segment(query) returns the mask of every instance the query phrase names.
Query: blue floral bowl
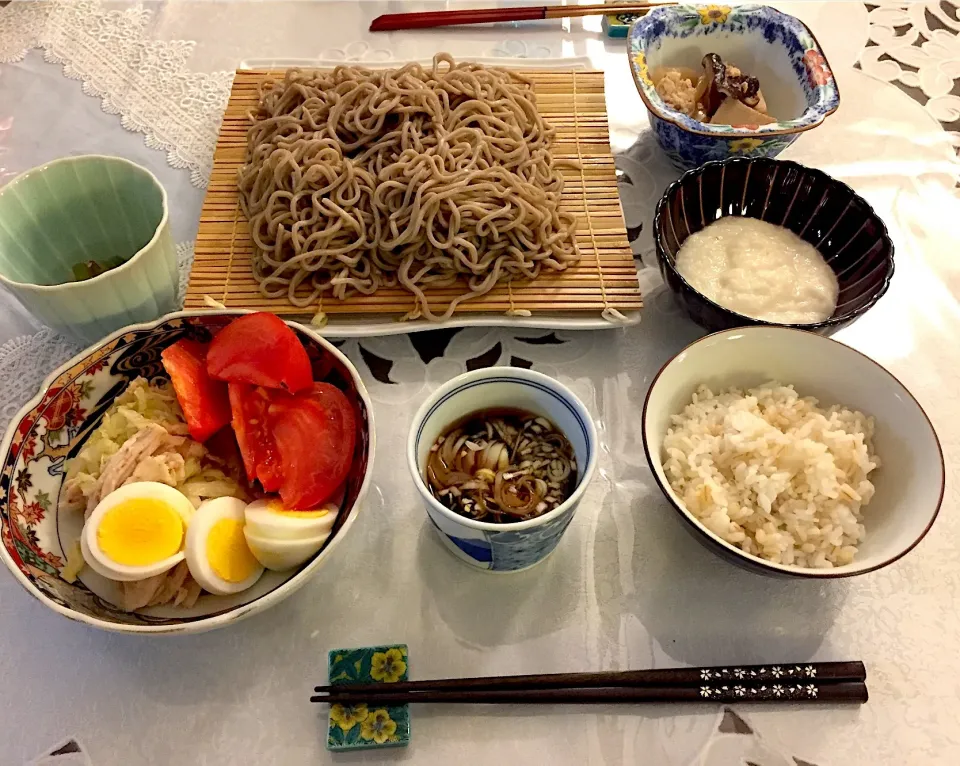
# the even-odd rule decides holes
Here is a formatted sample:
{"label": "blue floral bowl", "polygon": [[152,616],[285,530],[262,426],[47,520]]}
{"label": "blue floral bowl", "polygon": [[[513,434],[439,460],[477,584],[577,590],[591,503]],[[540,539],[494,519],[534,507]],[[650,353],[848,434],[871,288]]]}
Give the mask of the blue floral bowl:
{"label": "blue floral bowl", "polygon": [[[569,389],[546,375],[518,368],[495,367],[466,373],[449,381],[428,398],[414,417],[407,445],[407,459],[412,478],[421,496],[429,518],[446,547],[459,559],[477,568],[499,573],[523,571],[539,563],[554,551],[568,526],[595,471],[597,460],[597,436],[593,420],[583,404]],[[450,426],[471,413],[492,408],[507,408],[525,410],[547,418],[566,436],[574,450],[578,468],[578,482],[571,496],[557,508],[537,518],[505,524],[476,521],[462,516],[447,508],[432,495],[424,479],[427,461],[432,445]]]}
{"label": "blue floral bowl", "polygon": [[[649,112],[650,122],[659,143],[676,167],[686,169],[733,156],[777,156],[803,132],[814,128],[839,107],[839,93],[832,71],[813,33],[798,19],[768,7],[752,5],[731,7],[718,5],[696,6],[659,7],[634,23],[629,33],[628,48],[631,70],[639,92]],[[738,127],[702,123],[667,105],[656,92],[650,73],[668,65],[699,70],[701,57],[711,51],[759,79],[770,114],[786,118],[770,125]]]}

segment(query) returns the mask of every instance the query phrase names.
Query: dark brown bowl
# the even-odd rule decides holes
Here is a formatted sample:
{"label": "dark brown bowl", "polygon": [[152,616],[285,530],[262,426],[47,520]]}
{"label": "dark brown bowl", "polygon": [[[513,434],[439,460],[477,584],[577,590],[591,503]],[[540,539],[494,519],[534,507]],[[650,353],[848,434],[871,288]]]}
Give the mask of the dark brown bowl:
{"label": "dark brown bowl", "polygon": [[[790,327],[828,335],[856,320],[873,306],[887,290],[894,271],[894,248],[883,222],[867,202],[845,184],[820,171],[793,162],[763,158],[736,158],[708,163],[687,172],[667,189],[657,206],[654,228],[658,260],[663,277],[689,316],[709,332],[754,325]],[[784,324],[764,321],[739,314],[712,301],[691,286],[675,269],[676,256],[685,240],[719,218],[732,215],[755,218],[787,228],[817,248],[839,278],[839,292],[836,310],[829,319],[813,324]]]}

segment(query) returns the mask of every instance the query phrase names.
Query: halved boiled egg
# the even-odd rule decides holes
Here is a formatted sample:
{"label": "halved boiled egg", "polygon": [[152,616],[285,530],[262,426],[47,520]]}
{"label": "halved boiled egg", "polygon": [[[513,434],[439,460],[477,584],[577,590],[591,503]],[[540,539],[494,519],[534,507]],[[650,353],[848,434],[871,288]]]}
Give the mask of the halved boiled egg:
{"label": "halved boiled egg", "polygon": [[186,560],[190,573],[205,591],[218,595],[235,594],[253,586],[263,574],[263,567],[254,556],[247,544],[244,534],[244,511],[247,504],[243,501],[229,496],[203,502],[195,512],[186,535]]}
{"label": "halved boiled egg", "polygon": [[260,537],[283,539],[302,539],[316,537],[332,530],[340,505],[329,502],[315,510],[299,511],[285,509],[279,498],[255,500],[247,506],[245,512],[245,520],[249,531]]}
{"label": "halved boiled egg", "polygon": [[101,500],[85,523],[80,538],[81,552],[86,563],[98,574],[115,581],[136,581],[163,573],[184,559],[184,546],[185,534],[194,512],[193,506],[186,496],[167,485],[155,482],[136,482],[124,486],[110,493]]}
{"label": "halved boiled egg", "polygon": [[275,571],[285,571],[301,565],[319,551],[329,536],[329,532],[317,537],[298,540],[262,538],[246,529],[244,533],[247,544],[254,555],[263,567]]}
{"label": "halved boiled egg", "polygon": [[337,518],[342,495],[337,501],[328,502],[316,510],[300,511],[286,509],[278,499],[258,500],[247,506],[245,514],[246,525],[244,531],[247,543],[259,562],[268,569],[282,571],[299,566],[319,551],[330,535]]}

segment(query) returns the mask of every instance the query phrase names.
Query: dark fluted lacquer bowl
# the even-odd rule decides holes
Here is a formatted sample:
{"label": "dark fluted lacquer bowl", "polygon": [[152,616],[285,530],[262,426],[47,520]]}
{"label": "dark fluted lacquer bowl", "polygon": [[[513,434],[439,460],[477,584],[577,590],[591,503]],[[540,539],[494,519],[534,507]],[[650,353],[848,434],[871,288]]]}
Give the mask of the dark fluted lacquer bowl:
{"label": "dark fluted lacquer bowl", "polygon": [[[873,306],[887,290],[894,271],[894,249],[884,224],[867,202],[846,185],[821,172],[793,162],[761,158],[737,158],[705,164],[686,173],[668,188],[657,206],[654,227],[658,259],[663,277],[690,317],[710,332],[748,325],[788,326],[828,335],[856,320]],[[691,286],[675,269],[675,258],[686,238],[720,218],[732,215],[756,218],[789,229],[817,248],[837,275],[840,286],[836,310],[830,318],[819,323],[788,325],[765,321],[741,315],[710,300]]]}

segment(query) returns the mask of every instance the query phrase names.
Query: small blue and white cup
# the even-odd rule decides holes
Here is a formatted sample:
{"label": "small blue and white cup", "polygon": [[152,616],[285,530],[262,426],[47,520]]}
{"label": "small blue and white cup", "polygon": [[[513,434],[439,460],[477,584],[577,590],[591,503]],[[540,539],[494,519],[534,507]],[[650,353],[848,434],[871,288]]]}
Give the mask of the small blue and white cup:
{"label": "small blue and white cup", "polygon": [[[407,444],[407,462],[415,485],[421,496],[430,520],[448,549],[461,560],[479,569],[500,573],[523,571],[541,562],[556,548],[569,524],[595,471],[597,460],[597,434],[592,418],[584,405],[569,389],[550,377],[530,370],[507,367],[495,367],[465,373],[449,381],[426,400],[414,417]],[[534,519],[505,524],[476,521],[462,516],[447,508],[432,495],[425,481],[425,469],[431,447],[442,433],[469,414],[492,408],[514,408],[531,412],[548,419],[564,433],[573,448],[579,470],[575,489],[568,499],[554,510]]]}

